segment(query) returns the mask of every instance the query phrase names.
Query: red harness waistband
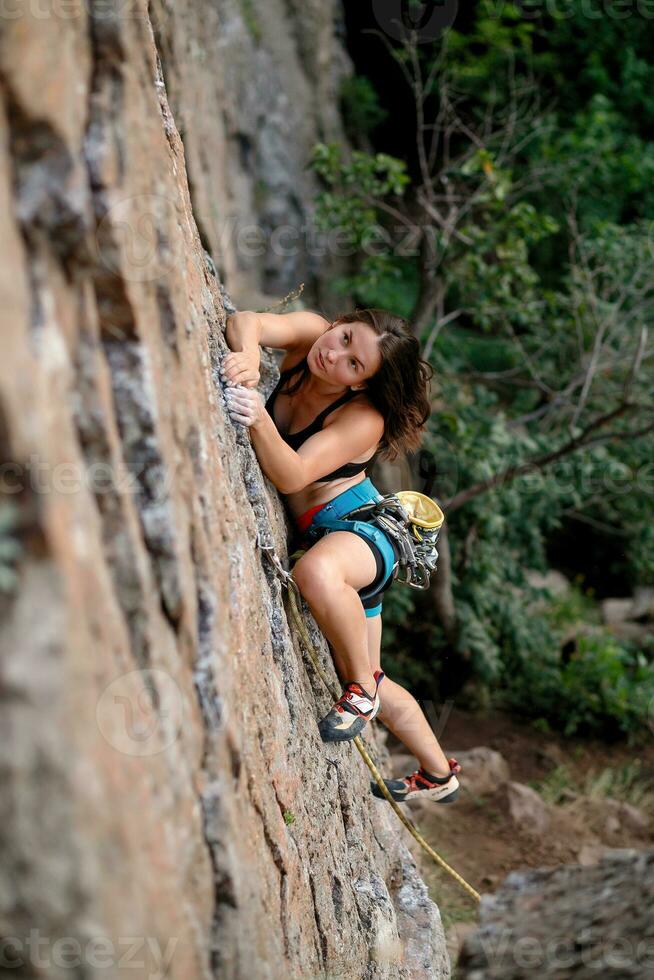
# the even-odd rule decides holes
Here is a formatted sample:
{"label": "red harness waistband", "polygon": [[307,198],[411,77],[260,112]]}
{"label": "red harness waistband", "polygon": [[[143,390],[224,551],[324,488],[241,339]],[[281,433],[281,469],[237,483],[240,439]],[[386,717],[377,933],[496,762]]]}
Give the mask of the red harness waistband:
{"label": "red harness waistband", "polygon": [[301,532],[305,532],[312,522],[314,515],[324,507],[327,505],[324,503],[311,508],[296,518],[297,525]]}

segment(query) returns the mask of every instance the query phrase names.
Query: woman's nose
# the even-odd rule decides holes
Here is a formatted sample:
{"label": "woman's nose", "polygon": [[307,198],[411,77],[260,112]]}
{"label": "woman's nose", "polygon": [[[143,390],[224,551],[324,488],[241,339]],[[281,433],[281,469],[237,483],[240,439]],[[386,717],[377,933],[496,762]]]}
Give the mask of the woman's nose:
{"label": "woman's nose", "polygon": [[327,358],[331,364],[332,363],[333,363],[335,359],[336,355],[334,351],[328,348],[327,353]]}

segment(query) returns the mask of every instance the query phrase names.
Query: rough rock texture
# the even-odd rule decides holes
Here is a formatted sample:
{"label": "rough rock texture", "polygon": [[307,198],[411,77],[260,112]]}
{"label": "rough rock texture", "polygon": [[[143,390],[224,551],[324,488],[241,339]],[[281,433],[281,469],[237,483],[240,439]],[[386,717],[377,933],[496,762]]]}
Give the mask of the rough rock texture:
{"label": "rough rock texture", "polygon": [[[353,745],[323,746],[315,722],[331,703],[288,629],[281,586],[257,545],[257,530],[268,529],[281,556],[285,554],[286,526],[278,495],[262,477],[247,434],[229,423],[217,375],[224,345],[224,294],[196,227],[213,227],[210,179],[192,201],[181,139],[170,107],[147,6],[90,0],[40,17],[30,8],[4,20],[0,54],[0,299],[5,320],[0,368],[0,637],[0,958],[12,976],[166,976],[175,978],[444,977],[450,975],[440,919],[389,811],[368,797],[368,775]],[[181,47],[178,67],[196,50],[195,87],[177,96],[186,113],[204,91],[198,114],[227,112],[212,84],[215,53],[202,62],[204,34],[226,56],[232,35],[216,14],[221,4],[152,5]],[[221,133],[205,149],[217,183],[228,165],[217,153]],[[296,6],[298,34],[312,8]],[[198,148],[211,127],[206,117],[196,136]],[[321,657],[335,677],[325,644]]]}
{"label": "rough rock texture", "polygon": [[215,0],[211,3],[186,0],[152,0],[149,7],[157,39],[164,79],[175,121],[182,132],[194,209],[203,243],[213,256],[225,286],[251,308],[253,290],[282,295],[303,282],[315,285],[314,300],[319,304],[340,259],[325,239],[310,230],[317,181],[306,165],[316,140],[343,139],[339,108],[340,82],[353,70],[339,35],[344,31],[341,0]]}
{"label": "rough rock texture", "polygon": [[573,980],[642,978],[649,980],[654,974],[654,851],[627,851],[613,853],[600,863],[590,867],[563,865],[554,869],[512,873],[494,895],[482,897],[479,929],[465,939],[455,974],[457,980],[557,980]]}

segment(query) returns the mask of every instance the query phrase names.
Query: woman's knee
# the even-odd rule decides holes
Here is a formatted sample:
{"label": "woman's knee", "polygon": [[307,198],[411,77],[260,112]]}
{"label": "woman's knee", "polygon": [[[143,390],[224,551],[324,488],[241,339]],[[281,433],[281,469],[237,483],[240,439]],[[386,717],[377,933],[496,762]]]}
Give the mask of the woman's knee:
{"label": "woman's knee", "polygon": [[293,576],[303,596],[308,599],[316,595],[323,595],[326,589],[335,585],[338,581],[338,573],[333,563],[323,556],[308,552],[295,563],[293,570]]}

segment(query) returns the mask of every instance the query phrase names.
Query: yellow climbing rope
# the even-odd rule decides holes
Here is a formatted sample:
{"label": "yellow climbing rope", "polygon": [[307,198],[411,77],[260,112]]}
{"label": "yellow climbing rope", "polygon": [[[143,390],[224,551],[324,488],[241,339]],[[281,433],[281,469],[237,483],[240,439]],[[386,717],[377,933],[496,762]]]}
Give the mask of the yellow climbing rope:
{"label": "yellow climbing rope", "polygon": [[[480,894],[432,848],[415,826],[401,810],[390,794],[375,764],[371,758],[360,736],[355,736],[353,741],[381,791],[401,821],[414,838],[438,865],[455,879],[459,884],[475,901],[479,902],[481,898]],[[338,697],[331,691],[328,678],[323,670],[300,611],[297,598],[300,594],[299,588],[291,573],[284,569],[272,545],[264,545],[259,534],[259,546],[269,557],[287,588],[293,619],[317,673],[334,701]],[[290,561],[297,560],[305,551],[299,550],[290,556]]]}

